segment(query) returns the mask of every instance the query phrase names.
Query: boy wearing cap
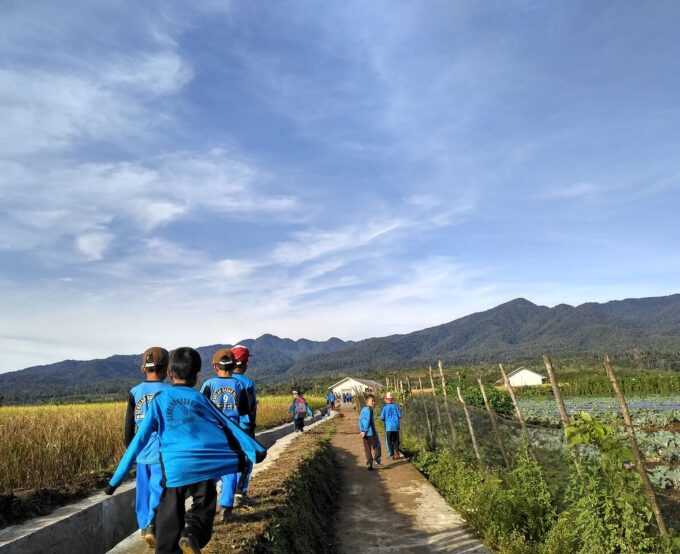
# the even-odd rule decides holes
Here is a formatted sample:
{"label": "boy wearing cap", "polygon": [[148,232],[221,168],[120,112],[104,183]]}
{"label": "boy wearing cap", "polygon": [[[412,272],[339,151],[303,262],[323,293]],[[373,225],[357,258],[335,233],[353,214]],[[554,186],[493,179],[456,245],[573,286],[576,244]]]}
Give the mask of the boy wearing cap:
{"label": "boy wearing cap", "polygon": [[[249,411],[247,415],[240,418],[240,425],[250,436],[255,437],[257,409],[257,400],[256,389],[254,381],[245,375],[248,365],[250,352],[248,348],[240,344],[231,348],[236,364],[232,377],[241,383],[246,393],[248,399]],[[250,500],[247,494],[252,471],[252,464],[247,463],[246,470],[239,474],[236,489],[234,501],[234,506],[246,505],[250,505]]]}
{"label": "boy wearing cap", "polygon": [[[158,435],[153,433],[147,445],[139,454],[136,459],[136,502],[135,506],[138,524],[142,537],[152,549],[155,545],[155,536],[154,523],[156,511],[162,492],[162,473],[160,464]],[[142,356],[141,371],[145,376],[145,380],[132,388],[129,395],[125,419],[124,438],[126,447],[130,445],[138,428],[144,419],[151,403],[155,396],[170,385],[163,382],[166,378],[169,360],[169,355],[166,349],[158,347],[153,347],[146,350]]]}
{"label": "boy wearing cap", "polygon": [[[236,364],[232,350],[226,349],[220,349],[213,355],[212,366],[217,376],[206,380],[200,391],[226,416],[238,426],[240,417],[247,415],[249,411],[248,399],[242,384],[231,376]],[[219,504],[223,521],[228,520],[233,510],[235,491],[238,479],[237,473],[221,476],[222,484]]]}
{"label": "boy wearing cap", "polygon": [[360,413],[359,424],[360,434],[363,444],[366,458],[367,470],[373,470],[373,462],[380,466],[381,460],[381,446],[375,426],[373,409],[375,405],[375,398],[373,394],[367,394],[365,398],[365,406]]}
{"label": "boy wearing cap", "polygon": [[288,413],[292,413],[293,417],[295,432],[304,432],[304,421],[307,416],[313,416],[313,412],[304,398],[300,393],[299,388],[294,388],[292,392],[293,396],[293,400],[292,404],[288,410]]}
{"label": "boy wearing cap", "polygon": [[[105,492],[112,495],[128,473],[136,457],[148,444],[154,433],[158,433],[164,485],[156,516],[156,554],[200,554],[200,549],[210,541],[216,508],[216,480],[219,476],[234,473],[243,467],[247,458],[257,464],[265,458],[266,450],[215,407],[205,396],[194,389],[201,366],[200,354],[192,348],[184,347],[174,351],[170,359],[168,372],[174,385],[165,389],[154,398],[138,431],[125,453]],[[187,497],[192,497],[192,508],[188,511],[184,510]]]}
{"label": "boy wearing cap", "polygon": [[384,399],[385,403],[381,413],[380,418],[385,423],[386,437],[386,444],[389,459],[399,459],[400,455],[400,440],[399,436],[401,413],[399,406],[394,401],[393,395],[391,391],[387,391]]}

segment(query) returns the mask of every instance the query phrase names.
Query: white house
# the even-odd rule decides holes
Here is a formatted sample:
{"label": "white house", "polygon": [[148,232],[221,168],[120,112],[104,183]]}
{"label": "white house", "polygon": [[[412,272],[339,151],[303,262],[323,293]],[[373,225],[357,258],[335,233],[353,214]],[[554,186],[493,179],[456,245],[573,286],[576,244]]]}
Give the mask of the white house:
{"label": "white house", "polygon": [[332,390],[336,395],[341,395],[348,392],[355,393],[358,391],[365,393],[375,393],[385,388],[383,385],[377,381],[347,377],[329,387],[328,390]]}
{"label": "white house", "polygon": [[[512,387],[518,387],[542,385],[546,381],[546,377],[523,366],[507,374],[508,379]],[[505,385],[503,377],[494,384],[503,386]]]}

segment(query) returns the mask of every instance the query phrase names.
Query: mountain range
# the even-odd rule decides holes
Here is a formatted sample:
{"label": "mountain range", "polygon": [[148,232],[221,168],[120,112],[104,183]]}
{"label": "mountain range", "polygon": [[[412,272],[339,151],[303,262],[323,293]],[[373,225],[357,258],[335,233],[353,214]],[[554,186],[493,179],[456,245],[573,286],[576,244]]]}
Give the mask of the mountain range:
{"label": "mountain range", "polygon": [[[328,379],[341,375],[419,366],[441,359],[450,364],[507,361],[535,357],[547,352],[556,355],[600,354],[604,353],[642,356],[659,353],[666,355],[664,359],[676,359],[680,349],[680,293],[669,296],[583,304],[575,307],[563,304],[550,308],[519,298],[486,311],[472,314],[445,324],[406,334],[375,338],[354,342],[334,338],[324,341],[282,339],[272,335],[241,341],[253,353],[249,372],[257,381],[267,382],[288,381],[303,378]],[[117,355],[105,359],[85,361],[71,360],[0,374],[0,393],[9,402],[29,401],[42,396],[35,391],[51,391],[51,397],[117,393],[139,377],[139,355]],[[206,368],[210,365],[209,358],[216,349],[230,345],[213,345],[199,348]],[[679,364],[668,362],[669,369],[680,369]]]}

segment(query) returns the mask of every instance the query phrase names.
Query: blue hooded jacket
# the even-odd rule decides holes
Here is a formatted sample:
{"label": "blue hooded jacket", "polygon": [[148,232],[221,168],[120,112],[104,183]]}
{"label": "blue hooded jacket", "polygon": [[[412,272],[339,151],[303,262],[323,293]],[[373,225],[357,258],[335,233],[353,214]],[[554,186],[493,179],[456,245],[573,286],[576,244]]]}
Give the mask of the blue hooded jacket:
{"label": "blue hooded jacket", "polygon": [[119,464],[109,484],[112,488],[118,487],[130,470],[136,456],[142,451],[156,431],[160,440],[160,458],[167,487],[179,487],[238,472],[244,468],[247,458],[254,463],[258,463],[266,457],[266,449],[218,410],[205,396],[189,386],[175,385],[161,392],[153,399],[142,424]]}
{"label": "blue hooded jacket", "polygon": [[377,433],[374,420],[373,409],[366,406],[360,412],[359,424],[360,432],[366,433],[366,436],[372,436]]}
{"label": "blue hooded jacket", "polygon": [[241,382],[233,378],[219,377],[214,377],[205,381],[200,391],[203,394],[226,416],[238,425],[240,417],[248,415],[248,400]]}
{"label": "blue hooded jacket", "polygon": [[[131,389],[130,396],[129,416],[133,417],[134,428],[138,429],[144,419],[152,400],[159,392],[170,387],[170,385],[161,381],[144,381]],[[137,456],[136,462],[142,464],[156,464],[160,463],[159,450],[159,443],[157,434],[153,433],[151,438],[144,449]],[[129,441],[126,436],[126,442],[131,442],[133,429]]]}
{"label": "blue hooded jacket", "polygon": [[380,419],[385,422],[385,429],[387,432],[400,431],[400,423],[401,413],[400,409],[397,404],[393,403],[389,403],[384,406],[381,413]]}
{"label": "blue hooded jacket", "polygon": [[256,387],[254,381],[245,375],[237,373],[233,373],[232,378],[238,381],[243,387],[245,389],[248,400],[249,410],[247,414],[240,417],[240,425],[242,429],[248,430],[252,433],[254,433],[256,425],[257,405],[257,400]]}

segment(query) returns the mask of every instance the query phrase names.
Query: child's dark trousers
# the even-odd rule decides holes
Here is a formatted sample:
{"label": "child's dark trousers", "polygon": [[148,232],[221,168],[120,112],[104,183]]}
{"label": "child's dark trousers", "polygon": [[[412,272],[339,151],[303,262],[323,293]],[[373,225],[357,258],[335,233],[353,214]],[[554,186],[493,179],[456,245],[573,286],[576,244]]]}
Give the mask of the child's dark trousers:
{"label": "child's dark trousers", "polygon": [[371,464],[375,461],[378,461],[380,457],[379,448],[379,440],[376,434],[370,436],[363,436],[363,443],[367,464]]}
{"label": "child's dark trousers", "polygon": [[[208,543],[211,537],[216,509],[217,492],[214,480],[208,480],[184,486],[165,488],[162,493],[156,516],[156,554],[182,554],[178,544],[181,536],[188,535],[193,536],[202,548]],[[192,506],[189,511],[185,511],[185,502],[188,497],[192,497]]]}
{"label": "child's dark trousers", "polygon": [[305,418],[304,416],[296,416],[294,420],[295,430],[303,431],[304,430]]}
{"label": "child's dark trousers", "polygon": [[399,431],[387,431],[387,440],[390,446],[389,451],[394,458],[400,453],[400,442]]}

